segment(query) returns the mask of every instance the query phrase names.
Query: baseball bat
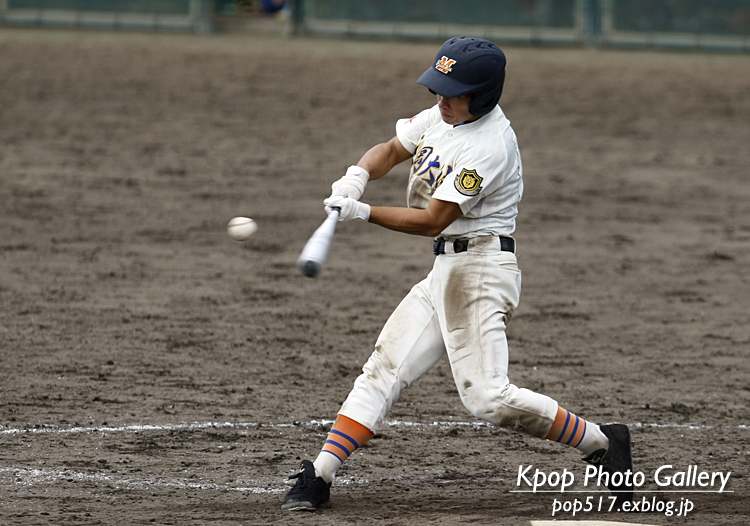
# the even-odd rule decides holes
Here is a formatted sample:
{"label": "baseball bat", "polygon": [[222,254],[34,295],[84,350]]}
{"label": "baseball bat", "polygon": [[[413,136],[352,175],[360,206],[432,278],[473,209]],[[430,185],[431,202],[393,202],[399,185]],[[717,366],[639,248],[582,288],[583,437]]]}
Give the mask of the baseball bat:
{"label": "baseball bat", "polygon": [[340,208],[333,208],[330,214],[311,236],[305,245],[298,259],[297,263],[298,267],[303,275],[312,278],[317,276],[327,258],[334,234],[339,215]]}

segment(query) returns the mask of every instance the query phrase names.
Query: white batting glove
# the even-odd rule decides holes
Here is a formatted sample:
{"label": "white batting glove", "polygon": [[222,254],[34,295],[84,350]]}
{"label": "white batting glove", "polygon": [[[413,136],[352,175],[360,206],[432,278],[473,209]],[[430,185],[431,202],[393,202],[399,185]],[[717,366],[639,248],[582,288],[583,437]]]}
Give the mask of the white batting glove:
{"label": "white batting glove", "polygon": [[360,199],[363,194],[370,177],[369,173],[364,169],[358,166],[350,166],[344,176],[332,184],[332,192],[330,197],[340,196],[349,197],[356,200]]}
{"label": "white batting glove", "polygon": [[360,219],[366,221],[369,219],[371,209],[370,204],[362,203],[352,198],[339,196],[334,196],[324,200],[326,212],[330,215],[335,207],[340,209],[338,221],[349,221],[355,219]]}

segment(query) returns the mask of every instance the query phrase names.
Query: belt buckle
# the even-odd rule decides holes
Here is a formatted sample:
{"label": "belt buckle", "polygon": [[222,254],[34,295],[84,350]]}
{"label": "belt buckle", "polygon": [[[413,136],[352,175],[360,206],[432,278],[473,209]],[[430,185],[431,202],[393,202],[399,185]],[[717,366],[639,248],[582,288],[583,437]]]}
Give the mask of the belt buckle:
{"label": "belt buckle", "polygon": [[[457,254],[468,251],[469,239],[465,238],[461,238],[452,240],[453,254]],[[433,252],[436,256],[438,255],[445,254],[445,248],[446,242],[451,241],[451,239],[448,239],[441,237],[434,239],[433,248]]]}
{"label": "belt buckle", "polygon": [[468,251],[469,239],[465,238],[460,238],[453,241],[453,245],[454,253],[456,254]]}

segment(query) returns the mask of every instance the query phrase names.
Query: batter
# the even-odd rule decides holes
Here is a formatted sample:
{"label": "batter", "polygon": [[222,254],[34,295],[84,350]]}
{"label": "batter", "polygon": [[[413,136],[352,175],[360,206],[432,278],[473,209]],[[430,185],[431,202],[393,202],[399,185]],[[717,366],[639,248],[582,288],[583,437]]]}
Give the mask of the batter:
{"label": "batter", "polygon": [[[326,209],[340,208],[339,222],[358,219],[404,233],[434,237],[435,260],[431,273],[408,293],[386,323],[377,340],[374,351],[345,402],[316,461],[303,460],[295,485],[282,500],[283,510],[311,510],[330,501],[330,487],[336,473],[349,455],[371,438],[403,391],[447,355],[462,403],[477,418],[542,439],[560,442],[578,449],[589,463],[603,466],[609,473],[632,471],[629,429],[624,424],[597,425],[568,412],[547,396],[513,385],[508,379],[508,347],[505,328],[520,300],[521,274],[517,264],[514,231],[523,188],[522,162],[516,135],[498,103],[504,86],[506,57],[499,47],[486,40],[461,36],[445,42],[436,55],[435,63],[417,80],[436,95],[436,105],[396,124],[396,134],[390,141],[374,146],[332,186],[332,195],[324,201]],[[368,182],[386,175],[396,164],[412,159],[407,195],[407,207],[372,207],[360,200]],[[614,484],[627,477],[611,477],[610,489],[621,504],[632,499],[632,485]]]}

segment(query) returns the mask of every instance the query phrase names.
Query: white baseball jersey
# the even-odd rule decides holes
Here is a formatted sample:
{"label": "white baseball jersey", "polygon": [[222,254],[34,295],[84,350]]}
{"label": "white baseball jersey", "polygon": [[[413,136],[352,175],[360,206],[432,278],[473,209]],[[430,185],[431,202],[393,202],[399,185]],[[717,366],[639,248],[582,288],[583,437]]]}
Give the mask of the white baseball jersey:
{"label": "white baseball jersey", "polygon": [[544,438],[554,422],[558,409],[556,400],[509,383],[508,370],[509,361],[506,325],[520,302],[521,276],[515,252],[503,250],[499,235],[509,235],[514,231],[518,205],[523,191],[521,160],[515,134],[499,106],[477,121],[456,126],[445,124],[436,106],[397,123],[397,136],[405,148],[414,155],[409,184],[408,206],[424,209],[432,198],[458,203],[465,214],[443,231],[446,237],[470,237],[465,250],[456,253],[453,243],[445,243],[445,253],[437,256],[432,270],[426,278],[415,285],[389,318],[379,336],[372,354],[339,412],[375,432],[403,391],[447,355],[461,400],[472,414],[496,425]]}
{"label": "white baseball jersey", "polygon": [[523,194],[522,164],[516,136],[508,120],[499,106],[477,121],[453,126],[442,121],[440,109],[436,105],[409,119],[398,120],[395,133],[405,149],[414,155],[407,193],[407,206],[414,208],[426,208],[431,197],[457,203],[464,214],[441,233],[449,237],[474,237],[486,235],[511,235],[514,231],[519,202]]}

